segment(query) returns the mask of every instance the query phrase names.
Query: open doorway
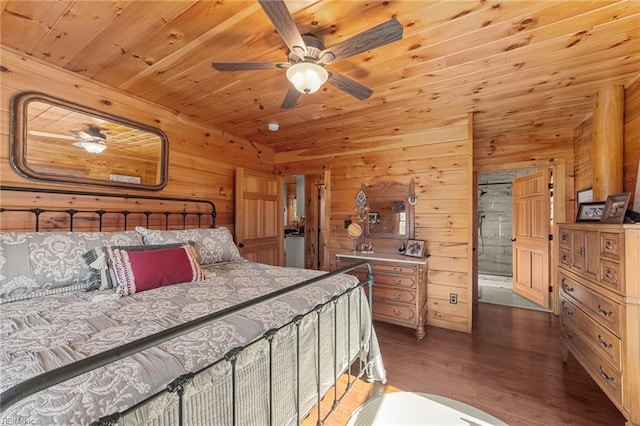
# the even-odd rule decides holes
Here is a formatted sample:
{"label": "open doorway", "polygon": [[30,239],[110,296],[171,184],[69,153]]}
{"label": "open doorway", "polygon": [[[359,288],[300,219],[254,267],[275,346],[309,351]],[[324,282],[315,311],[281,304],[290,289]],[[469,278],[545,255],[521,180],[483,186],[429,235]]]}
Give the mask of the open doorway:
{"label": "open doorway", "polygon": [[304,268],[305,230],[305,178],[302,174],[295,176],[289,176],[284,179],[284,230],[285,266],[292,267]]}
{"label": "open doorway", "polygon": [[326,191],[325,189],[324,174],[293,175],[284,178],[284,212],[285,266],[319,270],[324,270],[325,257],[324,252],[324,235],[326,215],[325,208]]}
{"label": "open doorway", "polygon": [[551,310],[528,300],[513,291],[513,277],[513,222],[513,194],[512,182],[514,178],[535,172],[538,169],[524,169],[524,170],[478,173],[478,302],[496,304],[531,309],[549,311]]}

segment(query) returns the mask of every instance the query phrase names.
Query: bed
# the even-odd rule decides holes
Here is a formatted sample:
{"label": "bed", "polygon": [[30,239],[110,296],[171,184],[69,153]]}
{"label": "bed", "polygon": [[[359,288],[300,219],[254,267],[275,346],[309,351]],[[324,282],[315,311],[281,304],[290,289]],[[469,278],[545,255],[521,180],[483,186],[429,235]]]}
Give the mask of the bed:
{"label": "bed", "polygon": [[[184,206],[194,200],[127,196],[123,198],[142,208],[111,211],[104,209],[48,209],[44,207],[17,208],[5,206],[6,194],[15,189],[3,187],[2,225],[16,220],[3,220],[3,216],[27,213],[35,222],[34,231],[0,232],[0,327],[1,423],[6,424],[193,424],[210,425],[298,424],[329,390],[336,404],[355,379],[366,374],[369,380],[385,381],[385,372],[371,320],[371,309],[362,287],[372,283],[371,272],[366,284],[340,270],[332,273],[264,265],[245,260],[238,254],[228,229],[215,226],[215,207],[206,201],[191,213]],[[161,203],[157,221],[147,204]],[[338,376],[347,373],[347,386],[338,390]],[[91,200],[114,197],[108,194],[89,193]],[[121,230],[105,230],[103,224],[123,224]],[[172,203],[183,208],[174,213],[164,209]],[[60,230],[61,222],[68,222],[70,230]],[[42,232],[54,223],[56,232]],[[72,193],[74,200],[88,193]],[[327,415],[318,411],[318,420]]]}

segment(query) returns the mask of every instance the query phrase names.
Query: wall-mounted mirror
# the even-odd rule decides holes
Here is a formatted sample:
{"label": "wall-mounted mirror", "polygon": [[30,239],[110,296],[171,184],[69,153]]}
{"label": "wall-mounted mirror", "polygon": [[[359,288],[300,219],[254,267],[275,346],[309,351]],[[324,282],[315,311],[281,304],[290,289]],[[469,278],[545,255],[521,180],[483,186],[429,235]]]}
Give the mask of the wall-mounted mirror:
{"label": "wall-mounted mirror", "polygon": [[145,125],[109,115],[69,102],[36,92],[23,92],[13,98],[11,113],[11,163],[15,170],[25,177],[38,180],[151,190],[158,190],[164,187],[167,181],[168,141],[163,132]]}
{"label": "wall-mounted mirror", "polygon": [[370,238],[386,238],[406,240],[414,238],[414,206],[408,202],[409,186],[394,182],[385,182],[368,187],[364,190],[366,194],[368,203],[368,211],[366,219],[366,235]]}

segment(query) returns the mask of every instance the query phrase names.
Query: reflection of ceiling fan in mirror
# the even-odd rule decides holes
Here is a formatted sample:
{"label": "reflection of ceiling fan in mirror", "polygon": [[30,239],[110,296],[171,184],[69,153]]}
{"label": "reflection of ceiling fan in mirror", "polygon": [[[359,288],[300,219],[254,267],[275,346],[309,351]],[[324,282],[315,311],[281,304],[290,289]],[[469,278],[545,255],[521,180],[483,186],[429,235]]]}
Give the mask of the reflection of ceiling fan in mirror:
{"label": "reflection of ceiling fan in mirror", "polygon": [[325,65],[338,61],[401,39],[403,34],[403,26],[394,18],[389,20],[328,48],[316,37],[310,34],[300,34],[284,0],[257,0],[275,28],[289,48],[288,62],[212,62],[213,68],[220,71],[247,71],[269,69],[287,69],[286,76],[292,85],[287,92],[281,105],[282,109],[294,108],[301,93],[308,94],[316,92],[327,81],[334,86],[360,100],[364,100],[370,97],[373,90],[339,73],[326,69]]}
{"label": "reflection of ceiling fan in mirror", "polygon": [[95,126],[89,126],[83,130],[71,130],[72,135],[68,135],[34,130],[29,130],[30,135],[55,138],[76,141],[72,144],[77,147],[85,149],[88,153],[102,153],[107,147],[106,142],[107,136],[102,133],[100,128]]}

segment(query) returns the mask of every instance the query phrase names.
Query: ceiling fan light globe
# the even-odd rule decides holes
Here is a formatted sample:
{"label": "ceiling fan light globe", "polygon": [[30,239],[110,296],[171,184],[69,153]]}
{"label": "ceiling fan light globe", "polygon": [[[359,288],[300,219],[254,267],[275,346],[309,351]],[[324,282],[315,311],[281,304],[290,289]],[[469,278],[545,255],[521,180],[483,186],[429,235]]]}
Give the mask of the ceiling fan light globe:
{"label": "ceiling fan light globe", "polygon": [[287,78],[299,92],[306,94],[317,92],[320,88],[328,79],[328,73],[325,68],[312,62],[301,62],[295,64],[288,68],[286,74]]}

